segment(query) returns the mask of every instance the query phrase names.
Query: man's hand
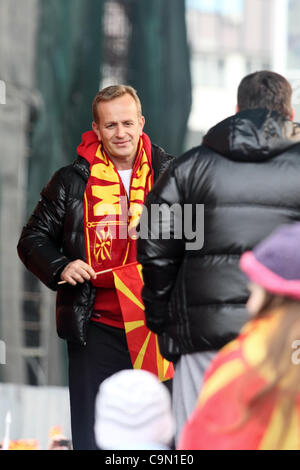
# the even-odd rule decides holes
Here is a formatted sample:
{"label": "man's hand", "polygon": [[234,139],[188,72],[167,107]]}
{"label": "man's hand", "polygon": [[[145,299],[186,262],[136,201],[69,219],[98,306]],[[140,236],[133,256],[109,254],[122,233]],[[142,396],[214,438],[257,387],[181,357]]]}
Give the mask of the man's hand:
{"label": "man's hand", "polygon": [[69,263],[67,266],[66,266],[61,274],[61,280],[66,282],[74,286],[78,283],[76,282],[82,283],[91,279],[96,279],[96,274],[93,268],[82,260],[79,259]]}

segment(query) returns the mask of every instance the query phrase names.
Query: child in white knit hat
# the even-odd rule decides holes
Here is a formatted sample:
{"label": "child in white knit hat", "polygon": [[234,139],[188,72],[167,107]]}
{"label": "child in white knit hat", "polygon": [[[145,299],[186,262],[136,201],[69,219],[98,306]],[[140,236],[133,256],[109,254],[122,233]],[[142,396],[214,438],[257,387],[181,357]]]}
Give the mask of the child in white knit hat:
{"label": "child in white knit hat", "polygon": [[166,386],[161,383],[155,375],[143,370],[123,370],[106,379],[100,386],[95,405],[95,432],[96,442],[101,450],[120,450],[125,449],[129,450],[144,449],[169,449],[174,433],[174,427],[171,408],[171,398]]}

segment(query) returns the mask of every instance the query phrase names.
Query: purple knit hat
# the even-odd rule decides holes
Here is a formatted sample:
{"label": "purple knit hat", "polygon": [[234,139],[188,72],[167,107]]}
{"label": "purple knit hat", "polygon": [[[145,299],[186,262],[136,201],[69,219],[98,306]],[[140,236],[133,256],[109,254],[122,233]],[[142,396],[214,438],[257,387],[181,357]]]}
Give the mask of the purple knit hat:
{"label": "purple knit hat", "polygon": [[300,222],[294,224],[281,226],[251,251],[245,252],[242,256],[240,262],[240,266],[243,272],[248,276],[250,280],[260,285],[268,291],[276,294],[294,298],[300,300]]}

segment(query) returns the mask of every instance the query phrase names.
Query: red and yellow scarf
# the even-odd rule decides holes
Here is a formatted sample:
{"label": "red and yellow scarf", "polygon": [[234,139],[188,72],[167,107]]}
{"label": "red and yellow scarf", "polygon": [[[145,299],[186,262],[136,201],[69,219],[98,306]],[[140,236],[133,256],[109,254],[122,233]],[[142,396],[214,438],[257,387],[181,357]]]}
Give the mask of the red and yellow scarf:
{"label": "red and yellow scarf", "polygon": [[[129,199],[119,174],[115,166],[106,153],[100,142],[100,146],[94,131],[89,131],[83,135],[83,142],[78,149],[78,153],[90,162],[90,174],[84,196],[84,225],[86,256],[87,262],[97,272],[119,266],[136,261],[136,240],[135,229],[138,223],[146,197],[153,185],[153,174],[151,156],[151,143],[149,137],[144,132],[140,140],[131,178]],[[114,282],[112,272],[97,277],[93,284],[97,287],[114,287]]]}

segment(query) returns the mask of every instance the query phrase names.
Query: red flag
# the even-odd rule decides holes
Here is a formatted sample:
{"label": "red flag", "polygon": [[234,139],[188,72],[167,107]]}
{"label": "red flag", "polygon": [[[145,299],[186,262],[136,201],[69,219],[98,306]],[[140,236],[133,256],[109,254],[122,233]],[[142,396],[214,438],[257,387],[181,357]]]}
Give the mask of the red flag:
{"label": "red flag", "polygon": [[162,382],[172,378],[174,373],[173,364],[162,357],[159,350],[157,336],[146,327],[145,320],[144,307],[141,296],[141,292],[143,285],[142,270],[142,266],[135,262],[113,269],[114,280],[120,304],[124,322],[127,341],[132,363],[134,368],[146,370],[155,374]]}

